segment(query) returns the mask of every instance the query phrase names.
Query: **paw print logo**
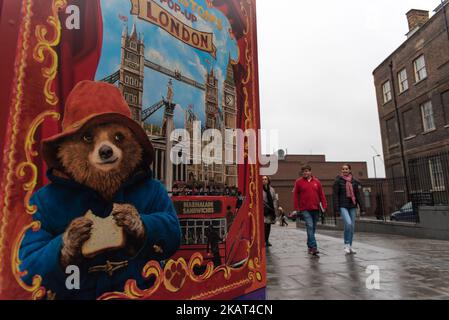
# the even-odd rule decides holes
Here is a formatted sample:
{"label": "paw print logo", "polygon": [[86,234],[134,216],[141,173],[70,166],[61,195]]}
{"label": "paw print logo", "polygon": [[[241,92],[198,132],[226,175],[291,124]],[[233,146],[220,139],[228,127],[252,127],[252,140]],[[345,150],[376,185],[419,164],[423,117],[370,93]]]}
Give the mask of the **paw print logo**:
{"label": "paw print logo", "polygon": [[187,267],[185,262],[181,259],[177,261],[169,261],[166,266],[165,270],[165,274],[164,283],[168,291],[173,292],[178,292],[183,286],[185,282],[187,275]]}

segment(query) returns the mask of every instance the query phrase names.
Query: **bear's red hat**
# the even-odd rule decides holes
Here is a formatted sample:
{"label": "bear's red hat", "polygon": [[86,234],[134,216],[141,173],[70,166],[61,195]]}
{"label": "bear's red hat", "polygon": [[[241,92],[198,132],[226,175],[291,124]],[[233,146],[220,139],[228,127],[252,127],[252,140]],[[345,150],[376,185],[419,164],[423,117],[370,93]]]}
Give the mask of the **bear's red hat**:
{"label": "bear's red hat", "polygon": [[119,123],[129,128],[134,134],[137,140],[143,148],[143,160],[148,167],[152,164],[154,157],[154,149],[147,135],[141,126],[131,118],[131,112],[129,107],[118,88],[113,85],[104,82],[82,81],[76,85],[68,96],[65,108],[64,118],[62,122],[62,132],[42,141],[42,150],[43,156],[49,168],[59,167],[59,163],[57,156],[58,146],[64,138],[76,133],[87,125],[97,125],[111,123]]}

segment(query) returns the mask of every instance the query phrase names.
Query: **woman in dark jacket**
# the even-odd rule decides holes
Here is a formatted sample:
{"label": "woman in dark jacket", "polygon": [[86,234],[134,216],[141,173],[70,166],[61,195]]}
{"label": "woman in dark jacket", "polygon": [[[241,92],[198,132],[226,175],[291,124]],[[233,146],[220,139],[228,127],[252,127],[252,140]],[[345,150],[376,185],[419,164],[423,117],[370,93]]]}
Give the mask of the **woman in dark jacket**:
{"label": "woman in dark jacket", "polygon": [[364,203],[361,191],[362,187],[359,181],[353,178],[350,164],[346,164],[342,166],[341,175],[337,176],[333,188],[333,203],[335,212],[340,214],[344,223],[344,243],[345,245],[344,250],[346,254],[355,254],[356,252],[352,249],[352,245],[355,226],[355,222],[357,207],[359,207],[361,212],[365,211]]}
{"label": "woman in dark jacket", "polygon": [[277,215],[278,203],[277,196],[275,190],[271,185],[271,182],[268,176],[263,176],[262,180],[263,184],[263,190],[264,212],[265,238],[266,247],[270,247],[271,243],[269,242],[269,238],[271,230],[271,224],[275,224]]}

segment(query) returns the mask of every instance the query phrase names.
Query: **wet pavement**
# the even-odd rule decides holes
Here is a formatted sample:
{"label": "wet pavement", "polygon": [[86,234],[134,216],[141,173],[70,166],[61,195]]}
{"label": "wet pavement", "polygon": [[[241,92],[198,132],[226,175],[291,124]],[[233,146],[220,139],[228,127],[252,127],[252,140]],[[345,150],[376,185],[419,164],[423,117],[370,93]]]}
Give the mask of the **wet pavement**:
{"label": "wet pavement", "polygon": [[[321,300],[325,299],[338,300],[361,300],[378,299],[382,300],[415,299],[440,299],[449,300],[449,242],[445,241],[418,239],[399,236],[356,233],[353,246],[358,254],[348,256],[343,253],[342,231],[319,230],[317,236],[320,258],[312,257],[306,253],[306,232],[302,229],[296,229],[293,222],[287,227],[273,226],[270,238],[272,245],[267,251],[267,297],[271,300]],[[366,283],[369,276],[369,284],[373,284],[376,267],[379,271],[379,289],[368,289]]]}

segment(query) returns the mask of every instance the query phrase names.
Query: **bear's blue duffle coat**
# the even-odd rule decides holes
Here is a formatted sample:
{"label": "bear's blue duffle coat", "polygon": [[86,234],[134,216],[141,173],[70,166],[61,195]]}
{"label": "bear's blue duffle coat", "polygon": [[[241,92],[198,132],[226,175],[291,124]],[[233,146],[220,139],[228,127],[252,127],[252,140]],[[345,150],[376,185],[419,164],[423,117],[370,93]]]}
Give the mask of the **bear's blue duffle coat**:
{"label": "bear's blue duffle coat", "polygon": [[[21,270],[26,272],[21,279],[30,286],[35,275],[39,275],[43,278],[42,285],[56,295],[55,299],[95,299],[107,292],[123,291],[124,285],[128,279],[135,279],[140,289],[146,289],[152,285],[151,280],[142,278],[142,271],[146,263],[151,260],[163,261],[173,255],[178,249],[180,245],[181,234],[179,222],[172,202],[164,186],[158,181],[153,179],[150,171],[142,171],[129,179],[116,194],[112,201],[106,201],[95,191],[74,181],[54,176],[51,170],[46,174],[52,182],[36,192],[29,203],[38,207],[33,219],[40,222],[40,229],[35,232],[29,230],[25,235],[20,250]],[[139,213],[145,228],[146,237],[144,245],[136,255],[130,257],[126,248],[104,253],[90,259],[84,259],[83,263],[78,266],[80,271],[80,290],[67,290],[66,281],[69,276],[60,264],[60,253],[62,246],[62,238],[66,229],[73,219],[84,216],[89,209],[99,217],[108,217],[112,210],[113,203],[132,204]],[[88,273],[89,268],[94,266],[105,265],[107,261],[114,262],[120,262],[127,261],[127,267],[120,268],[110,275],[105,272]],[[154,247],[155,245],[162,248],[162,252]]]}

